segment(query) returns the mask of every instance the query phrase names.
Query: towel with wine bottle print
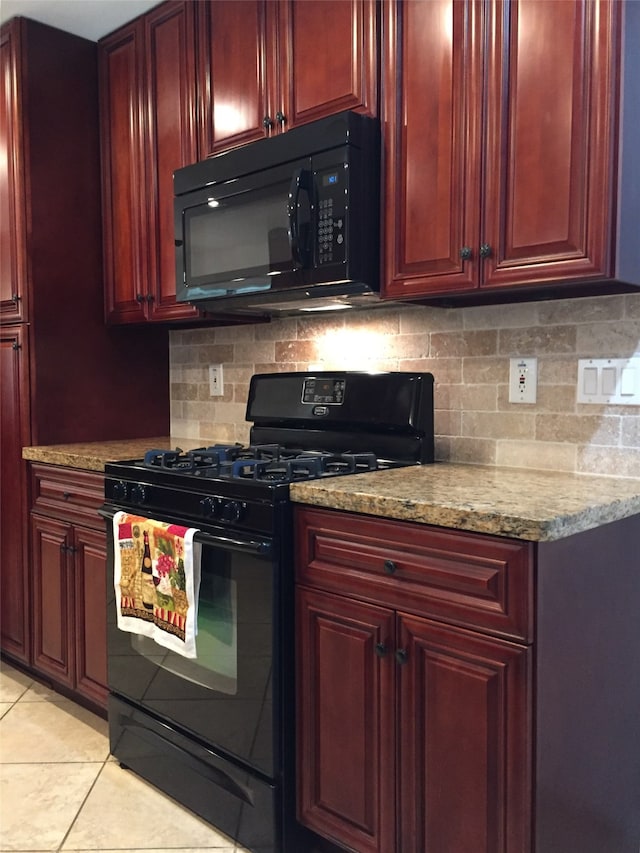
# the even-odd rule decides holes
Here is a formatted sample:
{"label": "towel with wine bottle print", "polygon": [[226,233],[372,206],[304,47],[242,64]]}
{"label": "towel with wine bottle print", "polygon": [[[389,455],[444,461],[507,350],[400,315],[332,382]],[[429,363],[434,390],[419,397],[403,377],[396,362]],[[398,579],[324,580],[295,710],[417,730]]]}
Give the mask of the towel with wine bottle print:
{"label": "towel with wine bottle print", "polygon": [[200,545],[194,541],[195,528],[188,528],[118,511],[113,520],[114,552],[114,581],[118,628],[152,638],[157,644],[190,658],[196,658],[197,606],[200,582]]}

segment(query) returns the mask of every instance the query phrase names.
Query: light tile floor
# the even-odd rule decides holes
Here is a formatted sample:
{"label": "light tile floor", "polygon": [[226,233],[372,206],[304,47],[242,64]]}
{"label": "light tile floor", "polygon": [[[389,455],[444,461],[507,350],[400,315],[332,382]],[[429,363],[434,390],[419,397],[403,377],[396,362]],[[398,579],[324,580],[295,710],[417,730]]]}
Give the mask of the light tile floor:
{"label": "light tile floor", "polygon": [[196,853],[213,850],[219,853],[247,853],[231,840],[130,772],[125,770],[109,755],[107,725],[104,720],[43,686],[4,662],[0,662],[0,853],[12,851],[61,851],[119,853]]}

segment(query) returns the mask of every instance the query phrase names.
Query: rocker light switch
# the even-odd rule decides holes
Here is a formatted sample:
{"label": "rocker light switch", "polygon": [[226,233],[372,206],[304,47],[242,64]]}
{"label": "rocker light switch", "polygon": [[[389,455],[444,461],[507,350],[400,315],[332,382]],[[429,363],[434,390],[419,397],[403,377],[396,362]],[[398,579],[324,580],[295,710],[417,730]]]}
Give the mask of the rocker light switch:
{"label": "rocker light switch", "polygon": [[578,363],[578,373],[577,402],[610,405],[640,406],[640,357],[635,356],[625,359],[580,359]]}

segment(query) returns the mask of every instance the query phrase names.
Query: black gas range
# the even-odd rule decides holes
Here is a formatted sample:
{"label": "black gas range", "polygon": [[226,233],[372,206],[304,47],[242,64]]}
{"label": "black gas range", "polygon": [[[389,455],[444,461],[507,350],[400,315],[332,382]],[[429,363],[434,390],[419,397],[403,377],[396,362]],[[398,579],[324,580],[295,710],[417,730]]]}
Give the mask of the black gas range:
{"label": "black gas range", "polygon": [[251,379],[246,416],[252,424],[248,445],[212,444],[193,450],[150,448],[142,459],[107,464],[103,513],[110,521],[119,512],[198,529],[195,536],[202,548],[196,660],[162,650],[149,638],[126,634],[115,625],[113,591],[109,605],[109,720],[111,751],[122,762],[248,848],[263,853],[297,853],[314,850],[314,841],[295,823],[293,545],[289,485],[303,480],[359,475],[386,468],[433,462],[433,377],[426,373],[363,373],[337,372],[259,374]]}

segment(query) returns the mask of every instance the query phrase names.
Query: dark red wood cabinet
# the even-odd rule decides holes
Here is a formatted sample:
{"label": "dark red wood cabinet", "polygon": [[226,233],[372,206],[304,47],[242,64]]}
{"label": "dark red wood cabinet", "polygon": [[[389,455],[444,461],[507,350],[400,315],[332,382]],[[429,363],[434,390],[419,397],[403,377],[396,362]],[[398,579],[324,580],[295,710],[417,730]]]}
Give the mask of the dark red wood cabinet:
{"label": "dark red wood cabinet", "polygon": [[14,18],[0,28],[1,64],[0,107],[0,225],[2,269],[0,317],[2,376],[1,438],[1,500],[0,628],[3,653],[28,666],[32,663],[33,602],[29,555],[27,473],[22,457],[23,446],[107,440],[167,434],[169,426],[168,373],[168,333],[163,329],[130,330],[105,328],[102,265],[99,140],[97,106],[97,49],[94,43],[24,18]]}
{"label": "dark red wood cabinet", "polygon": [[507,299],[566,285],[563,293],[604,292],[614,279],[640,286],[640,262],[626,224],[640,216],[637,200],[618,182],[631,164],[627,148],[640,145],[640,124],[633,110],[637,55],[634,45],[640,32],[636,3],[611,3],[605,0],[546,3],[529,0],[483,3],[469,0],[453,3],[385,0],[382,79],[385,159],[384,192],[385,230],[384,293],[389,298],[414,298],[455,294]]}
{"label": "dark red wood cabinet", "polygon": [[297,513],[298,785],[298,817],[304,825],[358,853],[491,851],[522,852],[529,834],[528,803],[531,761],[528,706],[531,700],[530,595],[532,577],[531,548],[527,544],[306,508]]}
{"label": "dark red wood cabinet", "polygon": [[193,306],[176,303],[173,204],[173,171],[197,160],[194,11],[197,4],[170,0],[101,41],[99,50],[102,168],[105,289],[105,312],[108,323],[120,324],[197,319],[201,315]]}
{"label": "dark red wood cabinet", "polygon": [[30,443],[28,354],[28,328],[21,324],[0,326],[0,382],[2,390],[2,404],[0,408],[0,589],[0,647],[22,662],[28,662],[30,657],[29,578],[25,568],[27,561],[27,549],[25,531],[27,492],[21,456],[22,447]]}
{"label": "dark red wood cabinet", "polygon": [[371,0],[324,0],[320,2],[301,2],[297,0],[249,0],[239,3],[234,0],[212,0],[197,4],[199,44],[199,88],[202,107],[201,150],[203,156],[287,130],[301,124],[347,109],[377,115],[378,71],[378,4]]}
{"label": "dark red wood cabinet", "polygon": [[637,719],[640,708],[638,608],[640,604],[636,548],[640,515],[552,542],[534,543],[298,505],[295,511],[296,594],[297,760],[298,817],[301,823],[346,851],[368,853],[546,853],[550,850],[636,853],[640,819],[638,793]]}
{"label": "dark red wood cabinet", "polygon": [[104,479],[102,474],[31,463],[32,600],[33,604],[33,667],[35,671],[101,707],[106,707],[107,689],[106,615],[107,548],[105,523],[96,510],[103,503]]}

